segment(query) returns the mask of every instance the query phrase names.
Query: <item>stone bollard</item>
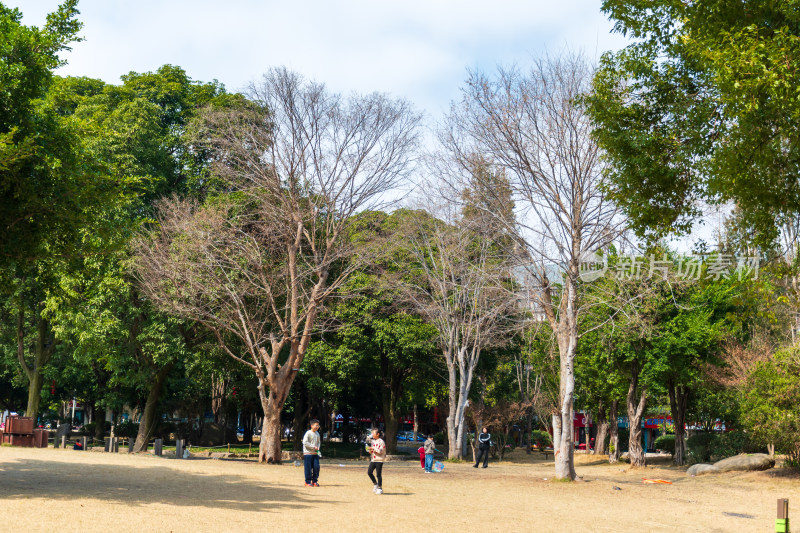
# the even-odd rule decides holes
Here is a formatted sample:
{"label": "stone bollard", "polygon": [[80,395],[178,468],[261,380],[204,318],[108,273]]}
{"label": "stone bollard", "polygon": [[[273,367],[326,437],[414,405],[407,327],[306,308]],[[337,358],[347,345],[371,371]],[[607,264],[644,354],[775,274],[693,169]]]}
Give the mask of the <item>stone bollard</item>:
{"label": "stone bollard", "polygon": [[157,457],[162,455],[162,451],[163,441],[161,438],[157,438],[154,442],[154,453]]}
{"label": "stone bollard", "polygon": [[176,439],[176,459],[182,459],[183,457],[185,441],[182,439]]}
{"label": "stone bollard", "polygon": [[66,435],[62,435],[60,441],[60,447],[66,449],[67,445],[67,439]]}
{"label": "stone bollard", "polygon": [[135,439],[129,439],[128,442],[128,453],[133,453],[136,441]]}
{"label": "stone bollard", "polygon": [[81,445],[81,449],[85,451],[86,450],[88,449],[88,437],[84,437],[86,436],[78,438]]}
{"label": "stone bollard", "polygon": [[114,437],[111,441],[111,453],[118,453],[119,451],[119,439],[118,437]]}
{"label": "stone bollard", "polygon": [[104,452],[110,452],[111,450],[111,438],[109,437],[105,437],[104,440]]}

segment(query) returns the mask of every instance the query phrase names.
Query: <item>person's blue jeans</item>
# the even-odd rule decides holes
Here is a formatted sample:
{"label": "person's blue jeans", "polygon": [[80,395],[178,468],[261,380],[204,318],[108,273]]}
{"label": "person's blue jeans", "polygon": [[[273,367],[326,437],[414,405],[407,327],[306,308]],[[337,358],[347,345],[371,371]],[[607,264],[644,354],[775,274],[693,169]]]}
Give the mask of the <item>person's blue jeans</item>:
{"label": "person's blue jeans", "polygon": [[305,482],[307,484],[317,483],[320,469],[319,455],[304,455],[304,460]]}
{"label": "person's blue jeans", "polygon": [[425,471],[428,472],[432,472],[432,468],[434,459],[434,455],[432,454],[426,454],[425,457]]}

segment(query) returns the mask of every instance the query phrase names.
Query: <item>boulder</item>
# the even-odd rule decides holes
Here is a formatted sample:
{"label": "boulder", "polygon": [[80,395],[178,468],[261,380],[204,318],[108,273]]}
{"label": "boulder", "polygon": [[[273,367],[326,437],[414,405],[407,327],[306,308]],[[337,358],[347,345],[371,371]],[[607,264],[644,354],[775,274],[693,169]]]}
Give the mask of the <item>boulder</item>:
{"label": "boulder", "polygon": [[696,464],[687,469],[687,474],[691,476],[701,475],[713,473],[718,473],[719,469],[715,465],[707,464]]}
{"label": "boulder", "polygon": [[775,464],[775,458],[766,454],[742,454],[735,456],[718,461],[714,465],[719,472],[738,471],[756,471],[767,470],[773,468]]}

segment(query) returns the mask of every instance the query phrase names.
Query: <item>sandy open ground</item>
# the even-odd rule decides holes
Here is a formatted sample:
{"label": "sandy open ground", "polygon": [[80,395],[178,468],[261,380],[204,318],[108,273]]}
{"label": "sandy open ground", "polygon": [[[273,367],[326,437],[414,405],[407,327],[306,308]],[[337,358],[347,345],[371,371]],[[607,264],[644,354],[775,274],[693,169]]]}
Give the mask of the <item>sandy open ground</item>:
{"label": "sandy open ground", "polygon": [[[800,524],[800,478],[782,469],[758,473],[736,473],[690,478],[680,470],[662,466],[633,471],[626,465],[606,465],[589,456],[579,457],[578,473],[586,481],[573,483],[552,482],[552,462],[532,462],[521,452],[507,462],[490,464],[490,468],[476,470],[465,464],[447,464],[441,474],[424,475],[416,462],[387,463],[384,472],[384,495],[375,496],[365,472],[366,462],[323,462],[319,488],[304,488],[302,468],[291,465],[267,466],[250,461],[206,459],[177,460],[150,456],[62,450],[0,447],[0,531],[153,531],[162,532],[431,531],[515,531],[524,532],[679,531],[758,532],[773,531],[777,497],[788,497]],[[673,485],[643,485],[642,477],[670,479]]]}

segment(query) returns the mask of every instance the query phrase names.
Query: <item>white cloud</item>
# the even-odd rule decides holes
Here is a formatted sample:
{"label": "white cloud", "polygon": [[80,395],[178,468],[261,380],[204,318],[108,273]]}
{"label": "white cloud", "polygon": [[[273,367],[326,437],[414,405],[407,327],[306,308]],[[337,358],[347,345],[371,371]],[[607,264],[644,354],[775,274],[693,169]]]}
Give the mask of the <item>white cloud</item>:
{"label": "white cloud", "polygon": [[[340,91],[383,91],[407,98],[434,116],[456,97],[467,67],[492,68],[496,64],[527,63],[531,55],[544,49],[557,50],[567,45],[597,58],[603,50],[620,48],[625,42],[621,36],[608,34],[612,24],[599,12],[599,0],[523,1],[497,0],[491,3],[468,0],[410,0],[389,2],[332,0],[284,2],[262,1],[94,0],[81,0],[80,7],[86,41],[75,45],[62,74],[91,76],[115,83],[128,71],[150,71],[167,62],[182,66],[196,80],[218,79],[233,91],[241,88],[271,66],[285,65]],[[6,1],[22,10],[25,24],[42,25],[46,14],[57,6],[57,0]]]}

